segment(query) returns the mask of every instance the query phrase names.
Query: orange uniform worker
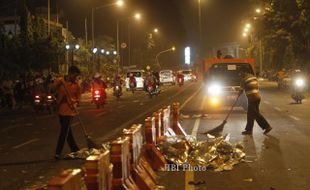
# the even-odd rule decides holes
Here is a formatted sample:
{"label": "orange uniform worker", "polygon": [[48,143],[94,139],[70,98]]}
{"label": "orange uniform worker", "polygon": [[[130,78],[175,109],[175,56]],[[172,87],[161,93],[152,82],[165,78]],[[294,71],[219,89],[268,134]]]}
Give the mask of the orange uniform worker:
{"label": "orange uniform worker", "polygon": [[55,159],[59,159],[66,139],[72,152],[80,151],[74,139],[70,125],[72,121],[74,116],[77,114],[75,106],[79,102],[81,95],[81,90],[79,85],[77,81],[77,76],[80,75],[80,70],[75,66],[71,66],[69,69],[68,76],[63,79],[56,81],[56,85],[58,86],[57,95],[57,99],[59,119],[60,124],[61,128],[56,148]]}

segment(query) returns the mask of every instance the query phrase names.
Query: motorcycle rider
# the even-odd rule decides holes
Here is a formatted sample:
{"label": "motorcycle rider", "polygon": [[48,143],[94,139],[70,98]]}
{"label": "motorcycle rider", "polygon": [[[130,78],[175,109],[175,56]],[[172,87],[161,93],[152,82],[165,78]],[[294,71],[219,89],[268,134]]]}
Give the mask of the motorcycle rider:
{"label": "motorcycle rider", "polygon": [[114,78],[114,89],[117,85],[118,86],[120,91],[120,95],[122,95],[122,86],[123,82],[121,78],[117,73]]}
{"label": "motorcycle rider", "polygon": [[129,80],[129,85],[131,89],[132,87],[131,85],[133,84],[133,88],[136,88],[136,79],[134,75],[132,74],[134,73],[130,73]]}
{"label": "motorcycle rider", "polygon": [[102,77],[100,73],[96,73],[93,78],[93,80],[91,84],[92,91],[92,95],[93,94],[95,90],[99,90],[100,92],[100,94],[102,94],[105,101],[106,97],[106,93],[105,90],[107,86],[106,86],[105,82],[100,78]]}
{"label": "motorcycle rider", "polygon": [[160,86],[159,73],[154,71],[152,74],[153,84],[154,82],[153,86],[156,92],[159,92],[160,90]]}
{"label": "motorcycle rider", "polygon": [[[177,80],[177,81],[179,85],[183,85],[184,81],[184,76],[180,70],[177,74],[177,78],[176,76]],[[180,82],[180,80],[181,80],[181,81]]]}

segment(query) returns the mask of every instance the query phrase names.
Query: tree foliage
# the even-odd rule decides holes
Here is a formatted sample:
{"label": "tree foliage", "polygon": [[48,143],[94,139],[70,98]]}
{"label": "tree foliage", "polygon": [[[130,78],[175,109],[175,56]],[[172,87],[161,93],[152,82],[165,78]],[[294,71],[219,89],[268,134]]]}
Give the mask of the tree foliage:
{"label": "tree foliage", "polygon": [[259,29],[257,37],[263,40],[265,51],[265,56],[271,65],[276,68],[300,66],[301,67],[308,67],[310,63],[310,1],[306,0],[263,0],[265,8],[265,12],[262,18],[258,21]]}

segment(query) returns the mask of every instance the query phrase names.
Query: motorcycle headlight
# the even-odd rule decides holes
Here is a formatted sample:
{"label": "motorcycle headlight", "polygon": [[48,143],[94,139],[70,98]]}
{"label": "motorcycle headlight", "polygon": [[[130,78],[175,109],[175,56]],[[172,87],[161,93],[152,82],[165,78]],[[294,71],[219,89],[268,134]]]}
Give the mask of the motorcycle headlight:
{"label": "motorcycle headlight", "polygon": [[208,89],[208,94],[213,95],[211,96],[216,96],[221,94],[222,93],[222,89],[221,85],[217,84],[213,84],[209,86]]}
{"label": "motorcycle headlight", "polygon": [[302,79],[296,79],[295,84],[299,87],[305,86],[304,85],[304,80]]}

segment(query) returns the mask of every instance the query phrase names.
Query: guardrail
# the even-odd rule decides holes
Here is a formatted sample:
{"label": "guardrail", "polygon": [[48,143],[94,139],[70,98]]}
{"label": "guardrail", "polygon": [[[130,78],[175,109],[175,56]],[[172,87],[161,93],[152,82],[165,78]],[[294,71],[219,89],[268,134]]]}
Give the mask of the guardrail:
{"label": "guardrail", "polygon": [[143,126],[140,124],[134,124],[129,128],[124,130],[120,137],[111,142],[110,150],[106,150],[106,151],[97,155],[92,155],[87,158],[85,163],[84,172],[80,169],[67,170],[52,179],[48,182],[48,190],[78,190],[82,189],[82,182],[84,182],[88,190],[122,190],[129,189],[134,190],[138,189],[143,190],[152,190],[156,189],[156,182],[158,178],[155,172],[164,167],[167,163],[161,152],[156,148],[156,144],[163,139],[164,136],[179,135],[187,135],[179,123],[179,103],[173,103],[171,112],[171,106],[166,106],[153,113],[152,117],[147,117]]}

